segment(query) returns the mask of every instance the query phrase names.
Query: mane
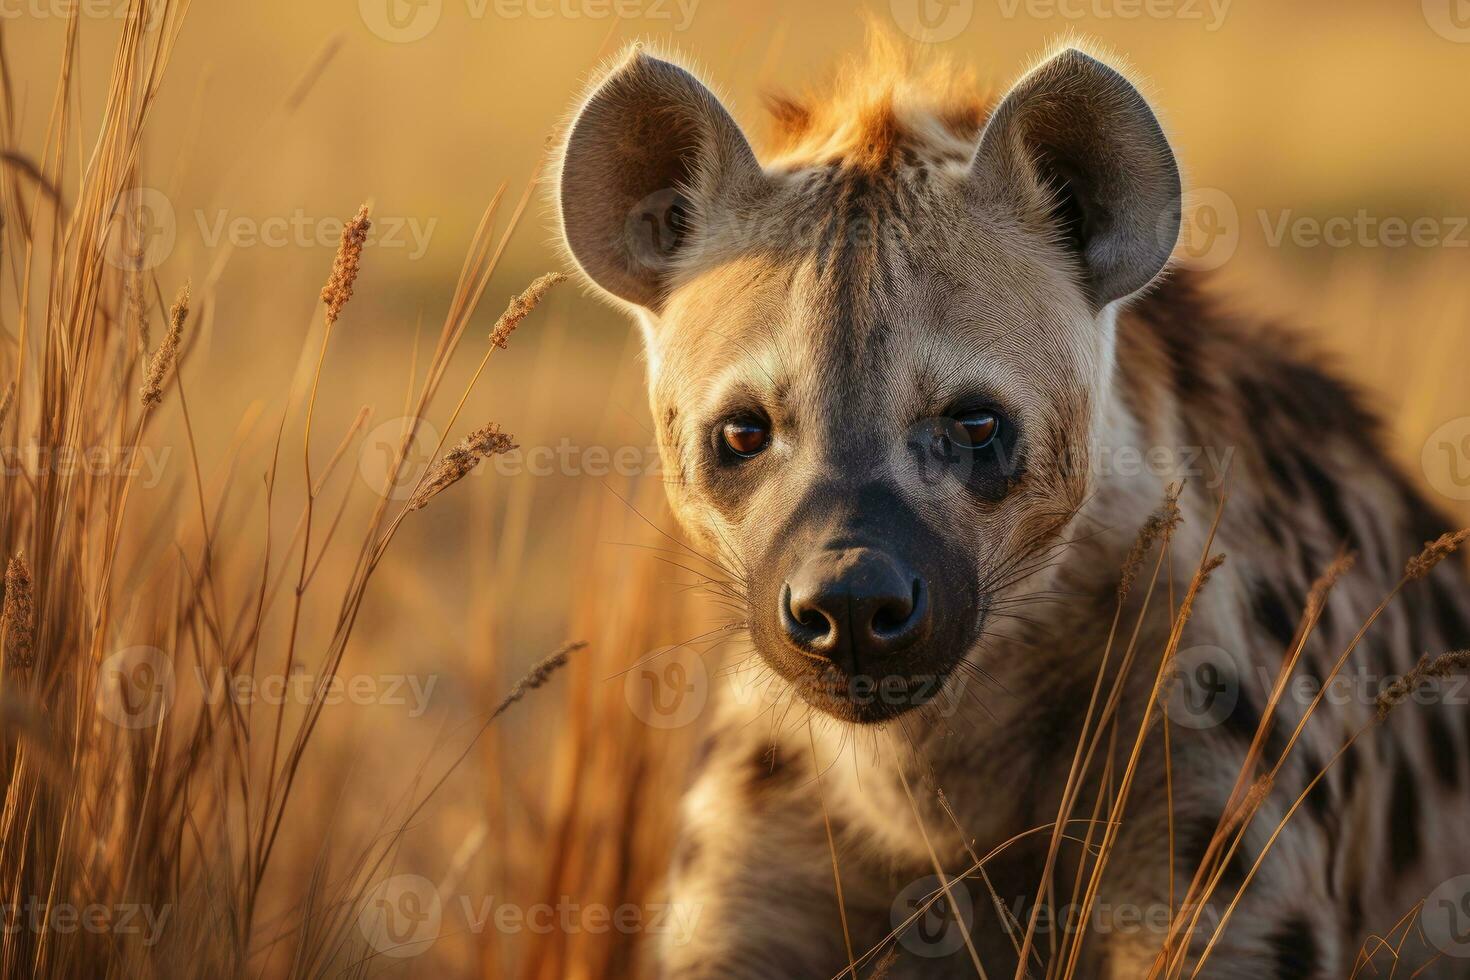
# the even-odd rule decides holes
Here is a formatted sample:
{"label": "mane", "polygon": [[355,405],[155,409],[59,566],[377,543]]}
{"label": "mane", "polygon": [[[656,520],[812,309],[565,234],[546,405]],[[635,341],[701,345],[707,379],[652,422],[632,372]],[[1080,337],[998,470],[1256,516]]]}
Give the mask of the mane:
{"label": "mane", "polygon": [[766,148],[773,165],[793,168],[834,162],[862,170],[883,170],[906,157],[934,163],[968,158],[993,105],[991,95],[977,84],[972,70],[956,68],[946,57],[924,53],[881,30],[871,29],[866,53],[841,64],[825,91],[810,91],[800,96],[768,94],[765,102],[774,122]]}

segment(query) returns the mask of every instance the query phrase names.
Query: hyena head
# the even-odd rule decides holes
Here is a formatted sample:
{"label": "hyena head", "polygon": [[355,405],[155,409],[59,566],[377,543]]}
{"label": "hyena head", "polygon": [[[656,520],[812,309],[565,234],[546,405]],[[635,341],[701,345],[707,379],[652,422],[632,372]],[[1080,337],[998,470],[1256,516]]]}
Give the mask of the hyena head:
{"label": "hyena head", "polygon": [[1180,184],[1173,154],[1147,103],[1122,75],[1079,50],[1067,49],[1025,76],[997,106],[934,92],[935,79],[870,68],[844,80],[838,98],[823,104],[774,103],[783,143],[763,164],[721,101],[689,72],[636,46],[600,76],[574,118],[564,146],[557,201],[566,246],[589,280],[639,320],[646,342],[651,400],[673,509],[689,534],[723,559],[736,577],[755,649],[813,705],[847,721],[878,722],[924,702],[959,663],[980,649],[988,621],[1031,580],[1089,493],[1088,447],[1108,416],[1118,302],[1146,287],[1167,262],[1180,226]]}

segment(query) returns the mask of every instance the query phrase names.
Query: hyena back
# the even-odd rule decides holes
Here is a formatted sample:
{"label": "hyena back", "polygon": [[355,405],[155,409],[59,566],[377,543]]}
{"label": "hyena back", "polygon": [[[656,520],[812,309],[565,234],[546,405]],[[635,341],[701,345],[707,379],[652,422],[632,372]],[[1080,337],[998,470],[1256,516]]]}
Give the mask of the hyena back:
{"label": "hyena back", "polygon": [[[889,934],[912,883],[1021,836],[990,864],[987,889],[973,882],[972,944],[900,939],[888,976],[975,976],[975,957],[996,977],[1016,972],[1017,949],[1000,916],[1027,920],[1050,833],[1026,833],[1054,822],[1105,649],[1164,650],[1172,612],[1206,546],[1229,556],[1198,596],[1179,663],[1206,668],[1229,703],[1196,719],[1175,719],[1143,745],[1126,814],[1097,893],[1077,977],[1147,976],[1171,914],[1215,832],[1315,579],[1343,552],[1355,556],[1307,639],[1299,674],[1322,678],[1417,552],[1447,524],[1387,459],[1374,415],[1277,332],[1222,314],[1187,273],[1165,271],[1180,228],[1180,177],[1170,145],[1145,100],[1119,72],[1072,48],[1039,65],[993,107],[942,65],[918,72],[882,43],[875,58],[848,71],[824,102],[772,101],[778,134],[762,162],[723,104],[688,71],[637,46],[600,74],[567,132],[557,209],[570,256],[601,293],[635,317],[646,340],[650,395],[675,514],[698,547],[724,565],[742,613],[736,626],[767,679],[720,706],[685,804],[686,829],[673,863],[672,899],[701,910],[695,939],[660,950],[669,977],[833,977]],[[1347,976],[1366,937],[1387,931],[1442,881],[1470,872],[1470,731],[1463,697],[1404,706],[1326,765],[1375,712],[1377,687],[1325,700],[1294,744],[1271,795],[1222,872],[1217,896],[1243,896],[1200,975],[1285,980]],[[1372,679],[1405,673],[1420,658],[1470,644],[1464,569],[1451,560],[1407,584],[1371,625],[1350,662]],[[1183,479],[1182,518],[1166,561],[1146,561],[1121,622],[1139,621],[1138,637],[1109,638],[1125,556],[1170,483]],[[1134,733],[1150,700],[1156,661],[1122,678],[1118,730]],[[1421,976],[1467,976],[1470,965],[1418,931],[1400,955],[1432,964]],[[1266,725],[1266,760],[1280,758],[1311,697],[1285,696]],[[1328,770],[1255,871],[1255,858],[1314,773]],[[1039,976],[1066,936],[1040,934],[1028,962]],[[1074,866],[1064,852],[1050,894],[1071,895]],[[1086,818],[1102,789],[1089,784],[1073,814]],[[1207,915],[1192,956],[1214,931]]]}

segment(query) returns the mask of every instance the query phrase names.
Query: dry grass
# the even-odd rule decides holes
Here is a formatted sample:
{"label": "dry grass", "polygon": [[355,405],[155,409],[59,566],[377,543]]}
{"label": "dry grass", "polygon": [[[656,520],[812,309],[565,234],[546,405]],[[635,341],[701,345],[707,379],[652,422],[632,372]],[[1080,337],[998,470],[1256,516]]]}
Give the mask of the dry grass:
{"label": "dry grass", "polygon": [[[714,665],[724,637],[708,633],[709,602],[688,586],[700,559],[647,525],[663,523],[657,479],[596,480],[572,493],[527,480],[475,479],[511,448],[507,432],[484,426],[445,453],[463,412],[484,402],[496,417],[524,396],[555,431],[562,420],[536,392],[571,390],[605,368],[598,352],[579,378],[566,377],[559,321],[532,311],[555,279],[537,279],[482,339],[465,339],[485,292],[513,294],[498,266],[535,193],[530,185],[509,209],[503,185],[479,217],[440,329],[426,343],[364,330],[375,269],[367,207],[347,222],[335,259],[312,266],[322,304],[297,326],[272,325],[255,342],[300,347],[296,377],[241,367],[262,394],[243,413],[214,405],[218,377],[202,356],[214,330],[252,331],[220,298],[235,273],[223,259],[190,284],[139,266],[149,242],[129,239],[116,203],[144,185],[144,140],[188,3],[123,23],[104,88],[82,93],[78,23],[71,24],[43,142],[21,145],[8,82],[0,132],[4,145],[0,444],[43,450],[0,476],[0,554],[6,558],[0,756],[7,791],[0,817],[0,882],[9,908],[40,908],[40,925],[0,937],[0,972],[53,977],[445,973],[546,979],[640,975],[643,935],[575,929],[538,933],[468,930],[457,916],[419,957],[401,961],[373,946],[360,925],[365,900],[388,875],[426,876],[449,911],[460,896],[496,896],[520,906],[657,902],[675,828],[675,803],[699,724],[664,731],[641,720],[632,683],[659,649],[686,639]],[[1144,531],[1125,568],[1107,661],[1155,675],[1154,699],[1136,731],[1118,725],[1120,689],[1099,675],[1056,823],[1022,833],[1093,856],[1065,886],[1085,906],[1110,860],[1145,739],[1168,736],[1157,707],[1194,598],[1219,558],[1205,548],[1164,650],[1140,649],[1122,600],[1142,588],[1147,606],[1170,556],[1177,511],[1170,500]],[[1467,299],[1453,255],[1412,278],[1350,256],[1335,267],[1314,318],[1339,325],[1330,341],[1370,383],[1420,378],[1392,401],[1397,453],[1416,464],[1423,434],[1457,411],[1453,398],[1426,382],[1466,350],[1458,316]],[[438,643],[462,666],[449,711],[420,718],[331,701],[331,677],[447,673],[423,651]],[[1286,757],[1241,782],[1182,906],[1217,895],[1222,872]],[[141,909],[143,929],[61,930],[62,908]],[[131,462],[177,448],[168,482],[145,487],[139,466],[67,464],[100,446]],[[294,701],[244,703],[222,693],[235,685],[300,675],[311,682]],[[521,347],[526,332],[545,329],[525,386],[489,367],[490,356]],[[369,454],[373,418],[396,411],[377,487],[350,472]],[[1275,705],[1339,568],[1319,582],[1271,702]],[[1083,935],[1045,952],[1046,977],[1076,977]],[[897,955],[893,943],[849,953],[855,969],[881,976]],[[330,44],[289,94],[283,113],[299,108],[336,50]],[[1018,960],[1038,963],[1035,919],[1012,924]],[[1074,813],[1089,775],[1115,788],[1093,813]],[[947,875],[947,885],[983,875],[1007,842]],[[1385,322],[1417,322],[1419,345],[1385,345]],[[1177,978],[1185,967],[1178,943],[1161,955],[1155,975]],[[637,423],[605,423],[607,441],[647,440]],[[1446,539],[1405,568],[1410,579],[1460,542]],[[362,406],[344,380],[366,373],[374,405]],[[1365,946],[1360,968],[1387,963],[1394,945]],[[1464,666],[1462,656],[1424,664],[1422,677]],[[1418,910],[1384,929],[1407,936]],[[83,117],[80,94],[107,111]],[[599,417],[617,418],[620,392]]]}
{"label": "dry grass", "polygon": [[[140,256],[147,242],[118,240],[131,225],[117,208],[139,184],[138,145],[181,21],[181,5],[163,3],[151,29],[136,1],[124,26],[109,84],[109,110],[74,202],[62,202],[71,144],[75,46],[67,52],[49,140],[31,163],[6,170],[7,255],[22,291],[8,301],[6,444],[36,450],[33,464],[7,470],[0,506],[0,547],[9,556],[4,589],[4,808],[0,818],[0,887],[13,922],[0,943],[4,974],[59,977],[313,975],[368,972],[378,954],[357,924],[369,886],[392,864],[402,835],[477,742],[473,737],[430,788],[411,786],[378,830],[338,861],[330,814],[316,824],[323,841],[313,863],[281,869],[282,829],[314,812],[297,790],[324,775],[307,758],[312,739],[337,683],[373,580],[407,515],[511,443],[494,425],[472,434],[401,504],[384,495],[357,528],[317,507],[329,492],[352,496],[359,484],[343,485],[339,464],[368,417],[361,412],[323,466],[311,443],[318,390],[331,365],[333,326],[351,326],[353,295],[371,222],[366,205],[347,223],[323,290],[316,371],[265,414],[278,416],[259,456],[236,458],[221,479],[205,479],[190,413],[190,312],[215,304],[209,285],[195,297],[184,283],[166,313],[155,299],[169,287],[115,256]],[[521,211],[510,217],[494,241],[501,194],[486,211],[427,371],[410,400],[424,420]],[[136,467],[71,465],[93,446],[117,446],[126,465],[180,434],[189,459],[175,493],[135,493]],[[290,680],[307,671],[302,696],[264,705],[225,694],[273,675]],[[499,349],[555,278],[547,278],[516,300],[484,352]],[[534,670],[486,721],[549,681],[577,647],[567,647]],[[245,466],[259,466],[263,486],[246,514],[226,507]],[[404,483],[415,428],[408,426],[385,476],[390,487]],[[163,318],[163,342],[148,356],[150,325]],[[300,457],[286,451],[300,418]],[[150,531],[166,534],[167,548],[150,547]],[[295,458],[302,463],[299,481],[284,474]],[[283,549],[277,526],[295,520]]]}

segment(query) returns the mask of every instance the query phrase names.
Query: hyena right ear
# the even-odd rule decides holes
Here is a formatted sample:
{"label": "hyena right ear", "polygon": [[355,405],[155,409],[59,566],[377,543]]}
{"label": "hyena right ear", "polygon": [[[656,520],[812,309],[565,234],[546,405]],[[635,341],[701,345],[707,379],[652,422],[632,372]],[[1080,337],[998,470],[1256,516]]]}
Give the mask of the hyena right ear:
{"label": "hyena right ear", "polygon": [[558,189],[558,209],[564,241],[587,276],[607,293],[642,307],[657,309],[663,298],[668,275],[697,232],[702,216],[710,216],[718,202],[735,200],[763,183],[763,173],[745,136],[715,95],[687,70],[646,54],[639,44],[598,83],[577,114],[566,139]]}
{"label": "hyena right ear", "polygon": [[1085,279],[1083,285],[1096,309],[1143,288],[1165,267],[1181,227],[1181,182],[1175,156],[1155,116],[1142,95],[1117,71],[1077,49],[1066,49],[1023,78],[1002,101],[985,127],[972,167],[975,178],[988,193],[1019,209],[1023,219],[1043,226],[1074,255]]}

